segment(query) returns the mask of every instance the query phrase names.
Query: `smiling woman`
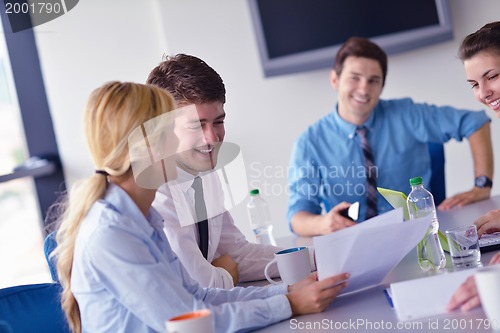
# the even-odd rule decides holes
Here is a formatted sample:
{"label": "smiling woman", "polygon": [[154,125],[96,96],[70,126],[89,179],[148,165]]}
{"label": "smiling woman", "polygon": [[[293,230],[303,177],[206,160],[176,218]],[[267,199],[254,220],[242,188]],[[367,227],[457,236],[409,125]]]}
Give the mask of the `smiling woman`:
{"label": "smiling woman", "polygon": [[[500,118],[500,21],[496,21],[487,24],[475,32],[470,34],[463,40],[458,52],[459,58],[463,61],[466,77],[472,88],[474,96],[478,101],[488,107],[495,112],[498,118]],[[474,277],[469,277],[457,290],[451,299],[448,305],[449,311],[459,308],[463,311],[467,311],[480,305],[481,301],[478,295],[478,291]],[[478,235],[480,238],[485,234],[500,232],[500,210],[491,210],[480,217],[474,222],[478,231]],[[500,253],[497,253],[490,261],[489,265],[500,264]],[[492,181],[489,178],[489,186],[492,186]],[[500,296],[492,291],[496,298]]]}
{"label": "smiling woman", "polygon": [[500,118],[500,21],[487,24],[475,33],[468,36],[463,42],[459,52],[459,57],[463,62],[467,80],[470,84],[472,88],[474,96],[477,100],[495,112],[498,118]]}

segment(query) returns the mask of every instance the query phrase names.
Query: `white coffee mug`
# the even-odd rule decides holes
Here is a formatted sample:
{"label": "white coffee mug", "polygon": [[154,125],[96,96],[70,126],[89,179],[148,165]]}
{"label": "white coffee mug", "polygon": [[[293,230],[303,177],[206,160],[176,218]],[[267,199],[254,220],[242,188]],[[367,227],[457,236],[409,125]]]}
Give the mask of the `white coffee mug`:
{"label": "white coffee mug", "polygon": [[480,269],[474,276],[482,306],[486,315],[490,322],[491,327],[496,330],[500,330],[500,264],[489,266]]}
{"label": "white coffee mug", "polygon": [[273,284],[281,284],[273,280],[269,275],[268,270],[271,265],[277,262],[278,270],[283,283],[291,285],[303,279],[310,274],[311,270],[309,251],[308,251],[307,247],[293,247],[276,252],[273,260],[266,265],[264,273],[268,281]]}
{"label": "white coffee mug", "polygon": [[214,333],[213,321],[211,311],[207,309],[204,309],[186,313],[182,315],[174,317],[166,321],[166,333]]}

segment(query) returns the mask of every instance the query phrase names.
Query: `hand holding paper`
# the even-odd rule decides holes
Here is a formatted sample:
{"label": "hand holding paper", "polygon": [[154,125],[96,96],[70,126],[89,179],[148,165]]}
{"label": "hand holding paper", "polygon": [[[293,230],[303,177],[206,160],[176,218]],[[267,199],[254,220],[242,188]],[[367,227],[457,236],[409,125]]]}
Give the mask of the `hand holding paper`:
{"label": "hand holding paper", "polygon": [[391,284],[392,300],[399,320],[414,320],[440,314],[447,313],[447,305],[453,294],[458,288],[468,277],[473,275],[476,271],[475,269],[470,269],[451,273],[447,273],[406,281],[399,282]]}
{"label": "hand holding paper", "polygon": [[348,285],[341,293],[346,293],[360,290],[380,284],[386,276],[406,255],[409,251],[413,249],[424,236],[431,223],[430,219],[426,218],[404,222],[402,209],[397,209],[373,218],[354,226],[326,235],[314,237],[314,243],[316,251],[316,260],[319,280],[344,272],[350,273],[351,277]]}

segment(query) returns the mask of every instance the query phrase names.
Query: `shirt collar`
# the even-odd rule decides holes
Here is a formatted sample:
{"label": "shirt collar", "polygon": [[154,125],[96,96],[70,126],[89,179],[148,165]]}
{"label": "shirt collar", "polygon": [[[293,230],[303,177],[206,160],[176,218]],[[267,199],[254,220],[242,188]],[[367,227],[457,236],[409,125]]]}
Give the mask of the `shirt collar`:
{"label": "shirt collar", "polygon": [[203,178],[206,175],[214,171],[210,170],[205,172],[200,172],[197,176],[193,175],[178,167],[177,168],[177,179],[173,181],[174,185],[180,187],[185,194],[191,187],[193,183],[194,179],[194,178],[198,176]]}
{"label": "shirt collar", "polygon": [[[337,125],[343,135],[350,139],[354,138],[358,126],[350,123],[341,118],[338,112],[338,103],[336,107],[332,113],[334,121]],[[378,104],[371,113],[369,119],[361,126],[365,126],[370,132],[373,129],[375,121],[375,115]]]}
{"label": "shirt collar", "polygon": [[135,229],[140,223],[146,228],[151,235],[154,231],[153,229],[162,230],[163,226],[163,219],[159,213],[152,207],[150,209],[146,217],[142,213],[137,205],[121,187],[111,182],[110,182],[104,198],[105,202],[112,206],[112,208],[121,214],[128,217],[130,221],[133,221]]}
{"label": "shirt collar", "polygon": [[187,192],[192,185],[195,176],[178,167],[176,167],[177,173],[177,177],[175,181],[173,181],[173,185],[178,186],[183,192]]}

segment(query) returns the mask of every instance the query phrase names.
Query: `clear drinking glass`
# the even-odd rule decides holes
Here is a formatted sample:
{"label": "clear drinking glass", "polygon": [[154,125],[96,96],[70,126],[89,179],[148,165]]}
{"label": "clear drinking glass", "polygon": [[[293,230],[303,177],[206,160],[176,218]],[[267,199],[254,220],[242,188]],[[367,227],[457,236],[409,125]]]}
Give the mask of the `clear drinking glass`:
{"label": "clear drinking glass", "polygon": [[475,225],[470,225],[466,226],[462,226],[446,230],[446,235],[448,240],[451,257],[454,268],[465,268],[481,266],[481,256],[478,239],[477,230]]}

